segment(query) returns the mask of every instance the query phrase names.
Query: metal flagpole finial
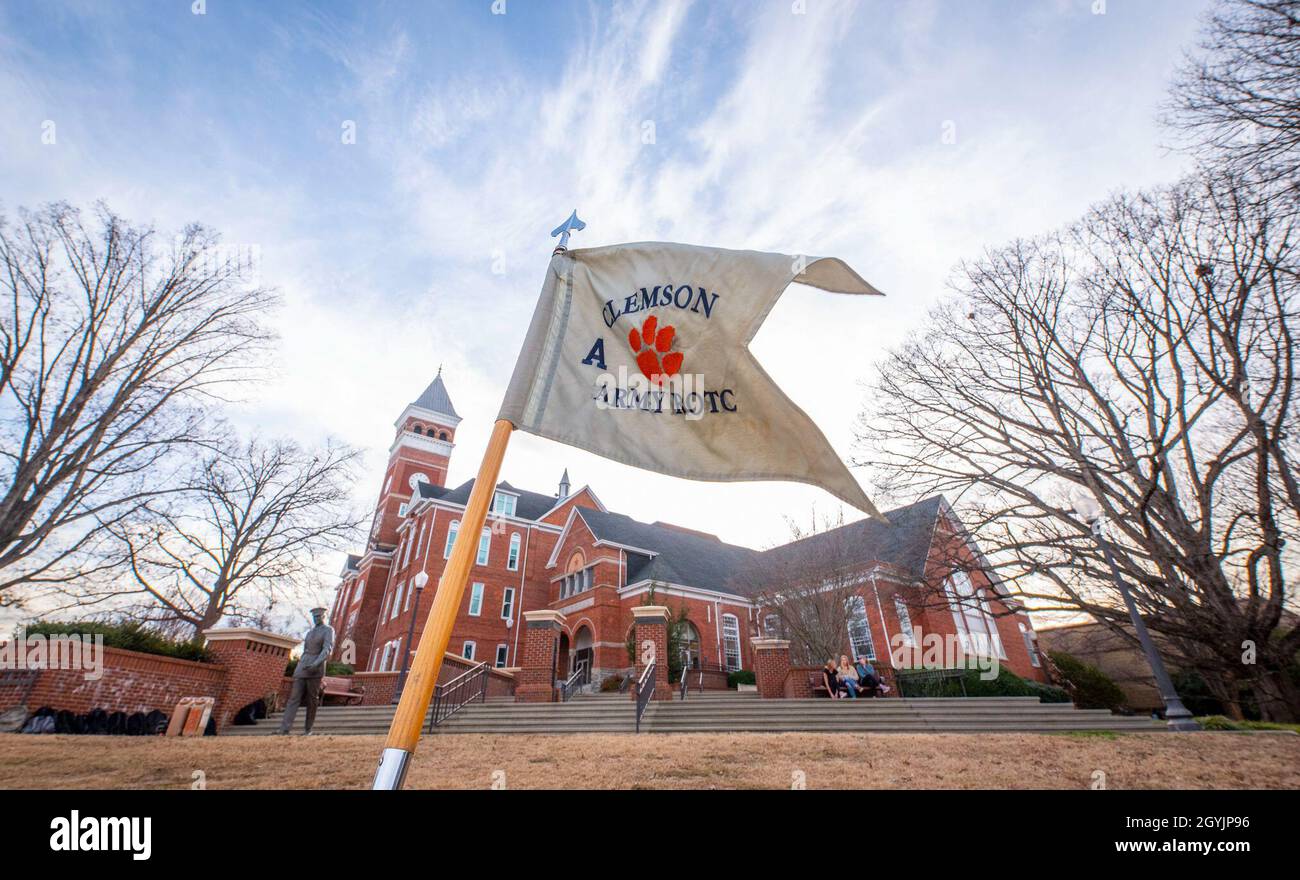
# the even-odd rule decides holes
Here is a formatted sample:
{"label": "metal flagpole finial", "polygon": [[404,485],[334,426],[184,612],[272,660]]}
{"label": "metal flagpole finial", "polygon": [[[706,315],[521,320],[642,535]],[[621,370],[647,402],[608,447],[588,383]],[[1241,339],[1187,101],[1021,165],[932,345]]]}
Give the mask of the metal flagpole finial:
{"label": "metal flagpole finial", "polygon": [[552,237],[560,236],[560,240],[552,255],[561,253],[567,250],[570,232],[585,230],[586,223],[579,219],[575,209],[567,219],[551,233]]}

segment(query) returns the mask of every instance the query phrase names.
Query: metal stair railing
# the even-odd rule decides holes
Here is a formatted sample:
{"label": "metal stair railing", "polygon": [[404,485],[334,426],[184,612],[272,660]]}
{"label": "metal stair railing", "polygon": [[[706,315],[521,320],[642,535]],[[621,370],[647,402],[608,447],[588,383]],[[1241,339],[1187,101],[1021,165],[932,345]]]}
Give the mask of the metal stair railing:
{"label": "metal stair railing", "polygon": [[639,733],[641,721],[647,706],[655,691],[655,677],[656,661],[651,661],[637,681],[636,722],[636,732]]}
{"label": "metal stair railing", "polygon": [[490,670],[488,663],[484,661],[451,681],[438,685],[435,690],[427,732],[432,732],[433,728],[456,713],[467,704],[476,700],[486,702]]}

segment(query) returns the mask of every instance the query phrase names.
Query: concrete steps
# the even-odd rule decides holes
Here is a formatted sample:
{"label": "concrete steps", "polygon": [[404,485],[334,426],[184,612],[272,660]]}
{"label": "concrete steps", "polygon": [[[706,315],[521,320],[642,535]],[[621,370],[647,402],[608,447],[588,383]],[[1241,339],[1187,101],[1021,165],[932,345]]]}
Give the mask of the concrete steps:
{"label": "concrete steps", "polygon": [[[962,698],[830,700],[760,700],[755,693],[709,692],[691,695],[687,700],[660,701],[650,704],[642,721],[642,732],[659,733],[715,732],[869,732],[873,733],[962,732],[1058,732],[1088,730],[1161,731],[1164,726],[1143,717],[1116,716],[1104,710],[1079,710],[1071,704],[1045,704],[1034,698]],[[520,704],[504,699],[469,705],[434,729],[434,733],[551,734],[584,733],[632,733],[635,729],[635,707],[628,694],[580,694],[567,703]],[[315,733],[337,735],[386,733],[394,711],[393,706],[327,706],[318,711]],[[254,726],[228,728],[225,735],[267,735],[277,730],[280,719],[278,713]],[[296,728],[301,731],[301,715]]]}

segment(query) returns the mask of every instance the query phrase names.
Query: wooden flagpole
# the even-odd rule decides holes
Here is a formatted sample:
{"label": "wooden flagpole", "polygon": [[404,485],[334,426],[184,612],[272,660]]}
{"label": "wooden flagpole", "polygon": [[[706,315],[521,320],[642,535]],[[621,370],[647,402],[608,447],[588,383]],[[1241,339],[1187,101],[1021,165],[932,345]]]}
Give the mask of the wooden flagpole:
{"label": "wooden flagpole", "polygon": [[393,718],[372,788],[393,790],[401,788],[413,753],[418,743],[480,539],[513,425],[503,418],[495,423],[447,564],[437,586],[432,607],[420,638],[419,645]]}
{"label": "wooden flagpole", "polygon": [[[437,586],[433,603],[419,642],[416,654],[400,697],[372,785],[372,790],[396,790],[402,787],[428,711],[484,526],[513,426],[508,420],[500,419],[495,423],[446,566]],[[552,237],[563,235],[553,254],[566,250],[570,232],[583,229],[586,224],[578,219],[575,210],[569,219],[552,233]]]}

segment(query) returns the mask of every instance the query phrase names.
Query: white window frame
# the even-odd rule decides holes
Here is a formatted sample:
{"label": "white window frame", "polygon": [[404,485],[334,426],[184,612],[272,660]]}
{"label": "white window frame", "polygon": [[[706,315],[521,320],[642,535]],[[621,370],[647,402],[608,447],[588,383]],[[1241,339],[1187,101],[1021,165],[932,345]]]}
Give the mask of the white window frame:
{"label": "white window frame", "polygon": [[394,598],[390,610],[390,620],[395,619],[401,610],[402,599],[402,595],[405,584],[405,580],[398,583],[394,593]]}
{"label": "white window frame", "polygon": [[1019,629],[1021,633],[1032,667],[1037,668],[1041,668],[1041,662],[1036,643],[1036,634],[1022,622],[1018,622]]}
{"label": "white window frame", "polygon": [[511,571],[517,571],[519,564],[521,545],[521,533],[515,531],[511,536],[508,553],[507,564],[507,569]]}
{"label": "white window frame", "polygon": [[494,495],[491,508],[491,512],[495,514],[509,516],[515,516],[517,507],[517,496],[501,491],[497,491]]}
{"label": "white window frame", "polygon": [[508,645],[503,643],[497,645],[496,650],[494,666],[497,668],[503,668],[507,665],[508,659]]}
{"label": "white window frame", "polygon": [[463,644],[461,655],[463,659],[472,661],[475,659],[476,649],[476,642],[472,640],[466,640]]}
{"label": "white window frame", "polygon": [[952,574],[945,585],[959,641],[964,651],[973,656],[1007,659],[1004,646],[994,618],[985,608],[985,601],[981,591],[976,589],[965,571],[957,571]]}
{"label": "white window frame", "polygon": [[457,536],[460,522],[457,520],[452,520],[449,525],[448,529],[447,538],[444,551],[444,559],[449,559]]}
{"label": "white window frame", "polygon": [[901,597],[895,593],[893,597],[895,609],[904,646],[915,647],[915,637],[909,609]]}
{"label": "white window frame", "polygon": [[[847,629],[850,648],[854,661],[859,656],[864,656],[873,661],[877,659],[874,642],[874,638],[871,632],[870,623],[866,610],[866,600],[860,593],[854,593],[848,600],[850,606],[848,610],[849,618]],[[854,636],[865,637],[865,651],[862,646],[864,644],[863,639]]]}
{"label": "white window frame", "polygon": [[484,599],[485,587],[484,583],[480,582],[474,582],[471,586],[471,593],[469,602],[468,615],[477,617],[481,615],[482,607]]}
{"label": "white window frame", "polygon": [[489,564],[490,556],[492,531],[490,527],[484,527],[481,534],[476,559],[476,565],[485,566]]}
{"label": "white window frame", "polygon": [[[742,649],[740,637],[740,626],[738,617],[730,613],[725,613],[721,616],[724,662],[728,671],[736,671],[742,668],[743,664]],[[734,640],[734,647],[735,665],[732,664],[732,653],[731,648]],[[734,628],[734,632],[728,632],[729,624]]]}
{"label": "white window frame", "polygon": [[503,598],[500,618],[508,620],[513,617],[513,611],[515,588],[511,587],[505,587],[503,593]]}

